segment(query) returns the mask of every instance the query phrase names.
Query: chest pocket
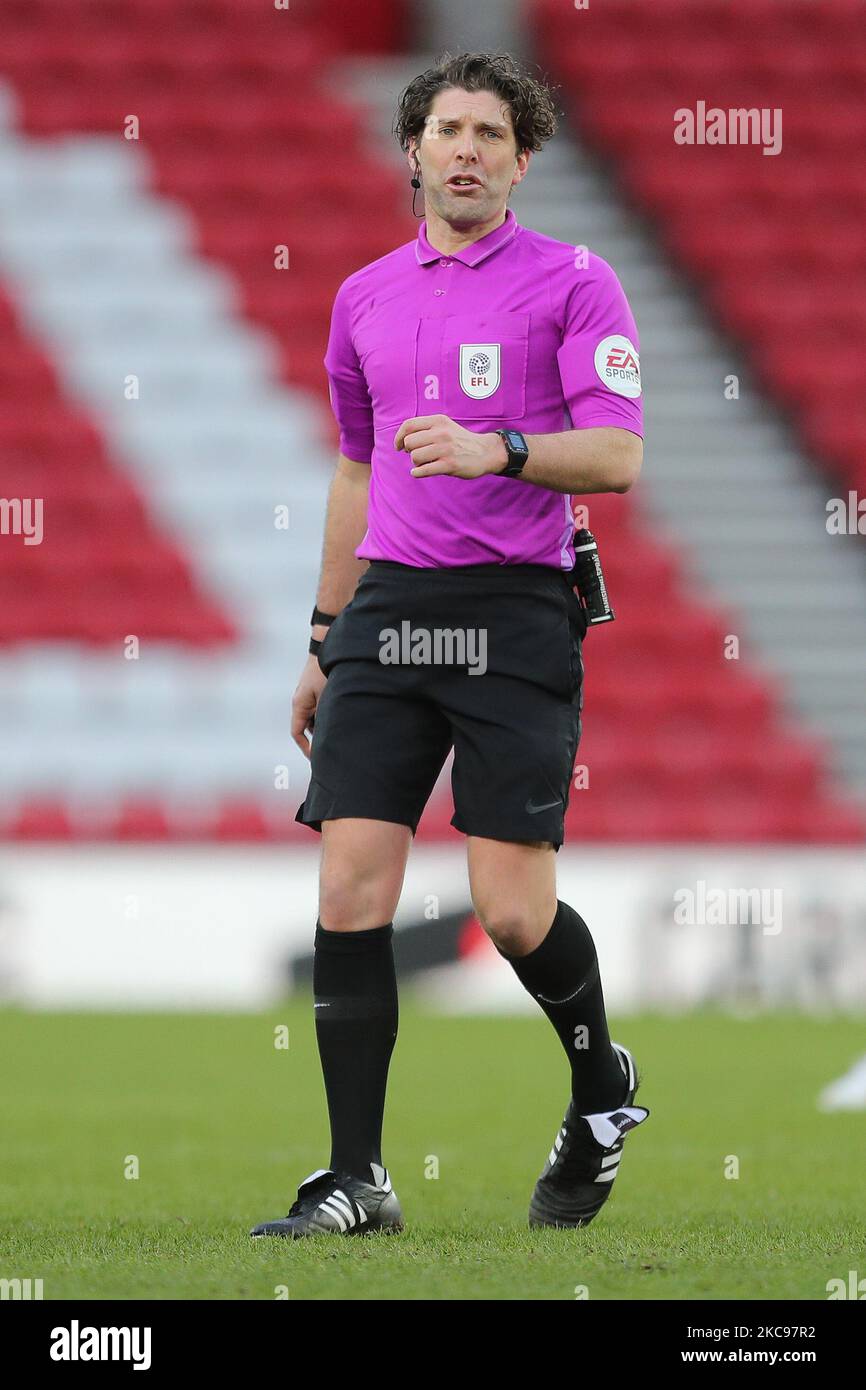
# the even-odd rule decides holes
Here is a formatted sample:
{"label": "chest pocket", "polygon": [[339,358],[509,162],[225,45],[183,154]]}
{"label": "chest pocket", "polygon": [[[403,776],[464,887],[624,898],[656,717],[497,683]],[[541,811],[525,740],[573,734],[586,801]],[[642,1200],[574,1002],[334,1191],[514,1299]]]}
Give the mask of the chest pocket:
{"label": "chest pocket", "polygon": [[442,412],[456,420],[489,420],[518,421],[525,413],[530,314],[518,312],[481,313],[449,316],[444,321],[442,341]]}

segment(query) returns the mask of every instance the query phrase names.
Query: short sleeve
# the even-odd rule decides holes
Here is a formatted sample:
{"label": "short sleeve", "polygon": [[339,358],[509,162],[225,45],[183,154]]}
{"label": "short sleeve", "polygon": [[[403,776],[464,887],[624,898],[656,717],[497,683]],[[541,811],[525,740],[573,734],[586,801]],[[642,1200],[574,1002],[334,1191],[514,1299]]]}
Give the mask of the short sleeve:
{"label": "short sleeve", "polygon": [[562,343],[557,353],[557,362],[564,398],[569,411],[573,428],[621,427],[643,437],[642,402],[638,336],[635,321],[621,285],[612,268],[601,258],[590,254],[588,266],[583,270],[569,269],[570,286],[567,299]]}
{"label": "short sleeve", "polygon": [[324,363],[328,376],[330,401],[340,432],[340,450],[346,457],[358,462],[370,462],[374,446],[373,409],[365,377],[354,346],[351,328],[350,298],[345,281],[340,287],[335,298],[331,316],[329,339]]}

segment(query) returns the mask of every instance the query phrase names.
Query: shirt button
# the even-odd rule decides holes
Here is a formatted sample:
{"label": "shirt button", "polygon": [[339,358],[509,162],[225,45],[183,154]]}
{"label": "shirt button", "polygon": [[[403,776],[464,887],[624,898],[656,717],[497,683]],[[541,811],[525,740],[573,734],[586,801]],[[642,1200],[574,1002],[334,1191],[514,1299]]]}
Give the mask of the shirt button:
{"label": "shirt button", "polygon": [[434,291],[434,295],[439,296],[443,295],[446,292],[442,289],[435,289]]}

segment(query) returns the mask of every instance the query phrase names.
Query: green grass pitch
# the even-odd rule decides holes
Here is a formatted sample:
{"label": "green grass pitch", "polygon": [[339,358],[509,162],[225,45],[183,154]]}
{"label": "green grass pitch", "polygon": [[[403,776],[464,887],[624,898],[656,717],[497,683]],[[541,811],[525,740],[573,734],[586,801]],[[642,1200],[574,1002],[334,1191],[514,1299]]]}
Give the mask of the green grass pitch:
{"label": "green grass pitch", "polygon": [[[632,1048],[644,1079],[638,1097],[653,1113],[629,1138],[612,1197],[592,1226],[580,1231],[528,1230],[528,1199],[568,1102],[567,1066],[545,1018],[443,1018],[417,1010],[406,993],[391,1074],[384,1152],[408,1225],[402,1236],[251,1241],[247,1232],[258,1221],[286,1214],[300,1180],[328,1161],[326,1114],[309,1002],[292,1002],[261,1015],[1,1013],[0,1148],[0,1278],[43,1278],[44,1299],[414,1299],[573,1300],[582,1287],[591,1299],[825,1299],[828,1279],[866,1273],[865,1113],[821,1115],[814,1106],[817,1091],[866,1049],[866,1023],[853,1018],[810,1019],[791,1014],[738,1019],[715,1013],[614,1019],[611,1036]],[[288,1048],[275,1048],[275,1028],[288,1027]],[[739,1161],[739,1178],[724,1177],[730,1155]],[[131,1154],[137,1157],[139,1177],[124,1176]]]}

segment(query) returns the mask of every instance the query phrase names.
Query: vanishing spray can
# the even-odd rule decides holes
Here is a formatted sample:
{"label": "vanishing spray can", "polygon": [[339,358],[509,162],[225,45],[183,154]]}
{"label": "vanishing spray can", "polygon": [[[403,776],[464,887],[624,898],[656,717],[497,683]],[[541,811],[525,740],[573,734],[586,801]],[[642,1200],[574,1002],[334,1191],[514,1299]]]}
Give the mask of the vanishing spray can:
{"label": "vanishing spray can", "polygon": [[609,602],[596,541],[591,532],[585,528],[576,531],[574,537],[575,564],[571,578],[584,610],[588,625],[595,625],[615,620],[615,615]]}

